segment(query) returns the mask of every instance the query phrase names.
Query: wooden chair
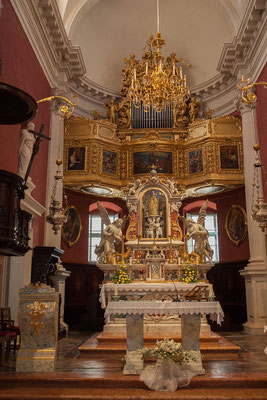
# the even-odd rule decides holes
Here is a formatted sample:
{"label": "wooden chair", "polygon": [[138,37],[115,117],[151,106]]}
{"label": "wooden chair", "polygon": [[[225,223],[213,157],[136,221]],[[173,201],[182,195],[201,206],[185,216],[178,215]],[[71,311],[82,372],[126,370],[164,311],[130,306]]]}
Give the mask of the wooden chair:
{"label": "wooden chair", "polygon": [[[15,340],[14,332],[16,335],[16,340],[18,335],[20,336],[20,330],[19,326],[15,326],[14,324],[14,320],[11,319],[11,316],[10,307],[2,307],[0,310],[0,318],[1,328],[1,332],[6,332],[7,335],[9,331],[9,335],[12,333],[14,334],[9,337],[13,337],[12,338],[11,340]],[[15,349],[17,348],[14,348],[14,352],[15,354]],[[16,342],[14,345],[15,346]]]}
{"label": "wooden chair", "polygon": [[[6,346],[6,353],[5,360],[7,361],[9,353],[10,353],[11,345],[12,340],[13,342],[13,349],[14,355],[16,350],[17,335],[15,331],[7,331],[6,328],[6,323],[0,320],[0,336],[2,339],[0,342],[1,342],[1,346]],[[1,355],[2,354],[3,356],[4,351],[4,347],[2,347]]]}

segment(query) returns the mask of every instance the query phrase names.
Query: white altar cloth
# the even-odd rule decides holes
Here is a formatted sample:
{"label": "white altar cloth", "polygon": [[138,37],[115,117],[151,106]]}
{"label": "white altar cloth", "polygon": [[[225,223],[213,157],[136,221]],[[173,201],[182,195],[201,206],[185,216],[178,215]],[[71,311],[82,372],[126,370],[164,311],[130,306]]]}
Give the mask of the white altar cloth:
{"label": "white altar cloth", "polygon": [[207,291],[209,287],[209,283],[201,282],[197,282],[193,283],[185,284],[181,282],[171,282],[153,283],[137,282],[139,283],[121,284],[107,283],[102,286],[100,294],[100,302],[102,308],[106,308],[107,304],[106,297],[110,297],[114,294],[115,286],[116,286],[118,290],[118,294],[124,294],[128,292],[143,292],[141,293],[157,292],[162,294],[173,293],[178,292],[179,294],[187,292],[193,289],[197,285],[207,285]]}
{"label": "white altar cloth", "polygon": [[163,315],[172,315],[205,314],[209,314],[212,321],[216,322],[220,325],[224,318],[224,313],[218,301],[208,302],[182,302],[160,301],[110,301],[107,306],[105,313],[105,317],[108,322],[111,315],[120,314],[127,315],[125,314],[142,315],[150,314]]}

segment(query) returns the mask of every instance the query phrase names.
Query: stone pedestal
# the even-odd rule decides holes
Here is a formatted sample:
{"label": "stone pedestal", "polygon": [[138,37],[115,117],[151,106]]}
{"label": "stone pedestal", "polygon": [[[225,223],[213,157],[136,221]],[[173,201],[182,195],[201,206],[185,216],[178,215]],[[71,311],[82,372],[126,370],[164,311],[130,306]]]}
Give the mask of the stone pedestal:
{"label": "stone pedestal", "polygon": [[58,316],[59,294],[55,292],[55,289],[44,284],[36,285],[31,284],[20,290],[19,317],[19,322],[21,333],[21,343],[16,362],[16,371],[21,372],[50,372],[54,371],[56,367],[58,328]]}
{"label": "stone pedestal", "polygon": [[123,370],[123,375],[138,375],[142,372],[143,368],[143,361],[141,355],[136,355],[135,351],[143,348],[144,344],[143,315],[126,315],[127,344],[126,363]]}
{"label": "stone pedestal", "polygon": [[66,330],[64,331],[68,332],[68,326],[64,321],[64,316],[65,296],[65,280],[70,276],[71,272],[67,270],[59,263],[57,263],[57,269],[55,272],[54,276],[50,277],[53,283],[53,285],[56,291],[60,293],[61,297],[61,302],[60,306],[59,315],[60,328]]}

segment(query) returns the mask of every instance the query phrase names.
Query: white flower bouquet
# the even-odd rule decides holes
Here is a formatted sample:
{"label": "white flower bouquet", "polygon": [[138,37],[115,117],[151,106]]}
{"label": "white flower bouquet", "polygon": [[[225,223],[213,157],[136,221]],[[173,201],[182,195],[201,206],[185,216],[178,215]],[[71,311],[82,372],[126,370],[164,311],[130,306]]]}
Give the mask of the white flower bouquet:
{"label": "white flower bouquet", "polygon": [[143,358],[147,357],[156,358],[157,360],[156,364],[152,366],[150,365],[144,369],[140,376],[140,380],[144,382],[150,389],[161,391],[171,391],[173,392],[179,387],[187,386],[190,382],[192,378],[198,374],[189,364],[191,362],[199,362],[200,354],[199,352],[191,350],[183,350],[181,344],[172,340],[165,338],[164,340],[156,342],[156,345],[152,348],[146,348],[139,350]]}

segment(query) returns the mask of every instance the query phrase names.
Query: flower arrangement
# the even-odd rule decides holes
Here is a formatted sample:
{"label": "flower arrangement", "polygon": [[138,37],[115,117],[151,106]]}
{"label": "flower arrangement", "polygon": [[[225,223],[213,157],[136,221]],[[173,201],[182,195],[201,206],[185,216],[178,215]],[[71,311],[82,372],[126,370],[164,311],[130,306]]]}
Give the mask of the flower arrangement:
{"label": "flower arrangement", "polygon": [[157,341],[155,346],[152,348],[144,348],[141,350],[142,354],[142,358],[148,357],[157,358],[160,362],[167,358],[169,358],[176,362],[180,364],[185,363],[189,363],[190,361],[197,362],[199,358],[199,353],[191,350],[183,350],[181,344],[171,339],[164,338],[163,340]]}
{"label": "flower arrangement", "polygon": [[127,271],[127,267],[124,263],[120,262],[118,264],[118,269],[114,274],[112,278],[115,284],[126,284],[131,282],[129,278],[128,277]]}
{"label": "flower arrangement", "polygon": [[183,283],[187,284],[192,282],[196,282],[199,280],[197,271],[192,267],[191,268],[191,264],[187,264],[184,269],[183,276],[182,274],[182,279],[181,279]]}

